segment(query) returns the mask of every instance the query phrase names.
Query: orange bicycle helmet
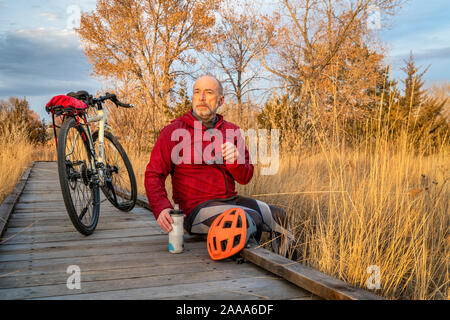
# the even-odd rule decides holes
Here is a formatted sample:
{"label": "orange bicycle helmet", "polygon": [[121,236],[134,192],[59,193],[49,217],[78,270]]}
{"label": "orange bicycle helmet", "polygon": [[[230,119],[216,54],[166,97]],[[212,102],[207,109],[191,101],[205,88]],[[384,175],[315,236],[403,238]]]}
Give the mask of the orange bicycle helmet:
{"label": "orange bicycle helmet", "polygon": [[241,208],[236,207],[227,210],[217,217],[210,226],[207,238],[207,244],[208,252],[212,260],[218,260],[225,259],[234,255],[244,248],[249,238],[257,231],[256,226],[252,218]]}

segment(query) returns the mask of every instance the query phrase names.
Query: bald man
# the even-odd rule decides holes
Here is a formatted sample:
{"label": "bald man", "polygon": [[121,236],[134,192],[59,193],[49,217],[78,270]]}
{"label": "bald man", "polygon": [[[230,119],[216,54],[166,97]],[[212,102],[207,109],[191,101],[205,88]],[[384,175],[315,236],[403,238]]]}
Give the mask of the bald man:
{"label": "bald man", "polygon": [[[147,197],[158,224],[166,234],[171,231],[173,221],[169,213],[173,207],[167,196],[165,185],[166,177],[170,174],[172,178],[173,200],[185,213],[185,229],[191,234],[206,234],[213,220],[222,212],[231,207],[242,207],[253,219],[258,229],[257,238],[264,230],[278,233],[285,231],[279,224],[285,223],[285,212],[280,208],[270,206],[260,201],[240,196],[235,191],[235,182],[246,184],[252,179],[254,167],[250,162],[249,153],[239,132],[239,127],[225,120],[217,111],[224,102],[223,89],[221,83],[215,77],[207,75],[199,78],[194,84],[192,101],[193,107],[191,111],[173,121],[161,131],[152,151],[145,175],[145,185]],[[230,138],[229,132],[237,134]],[[213,155],[208,159],[208,153]]]}

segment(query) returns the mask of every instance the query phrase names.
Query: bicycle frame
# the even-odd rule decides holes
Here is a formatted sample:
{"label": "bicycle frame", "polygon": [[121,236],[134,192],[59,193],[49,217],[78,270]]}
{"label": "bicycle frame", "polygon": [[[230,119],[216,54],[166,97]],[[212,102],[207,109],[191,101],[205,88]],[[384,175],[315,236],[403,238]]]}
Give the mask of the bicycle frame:
{"label": "bicycle frame", "polygon": [[[104,185],[104,176],[103,172],[104,154],[104,135],[105,129],[112,132],[112,128],[106,123],[107,117],[106,112],[102,109],[97,109],[97,114],[90,117],[86,116],[87,123],[85,124],[88,132],[88,141],[91,152],[92,150],[91,164],[92,168],[101,169],[98,171],[99,175],[99,185],[102,186]],[[97,153],[95,148],[90,127],[86,124],[90,123],[94,123],[98,121],[98,148]],[[72,143],[69,153],[70,154],[72,153],[75,147],[75,144],[78,138],[79,134],[77,131],[76,136]]]}

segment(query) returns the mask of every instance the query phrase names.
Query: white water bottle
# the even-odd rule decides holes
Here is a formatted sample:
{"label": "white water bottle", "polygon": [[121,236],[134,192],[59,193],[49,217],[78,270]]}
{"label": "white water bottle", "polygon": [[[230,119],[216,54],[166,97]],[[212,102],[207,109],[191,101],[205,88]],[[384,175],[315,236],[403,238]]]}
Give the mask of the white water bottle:
{"label": "white water bottle", "polygon": [[175,204],[175,209],[170,211],[170,215],[174,222],[172,224],[172,229],[169,233],[169,242],[168,246],[169,248],[169,252],[174,253],[179,253],[183,252],[184,246],[184,218],[183,211],[179,209],[178,204]]}

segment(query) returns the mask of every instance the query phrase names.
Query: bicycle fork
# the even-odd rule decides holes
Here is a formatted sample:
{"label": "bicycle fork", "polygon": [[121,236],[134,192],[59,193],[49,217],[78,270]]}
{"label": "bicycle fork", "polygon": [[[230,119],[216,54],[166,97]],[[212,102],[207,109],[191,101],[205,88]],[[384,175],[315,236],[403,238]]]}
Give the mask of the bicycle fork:
{"label": "bicycle fork", "polygon": [[91,149],[93,153],[91,159],[91,167],[95,169],[94,175],[98,175],[98,182],[100,186],[104,186],[105,182],[104,165],[104,136],[105,128],[112,131],[111,127],[106,123],[106,116],[104,110],[100,109],[96,116],[86,118],[88,123],[99,122],[98,127],[98,152],[96,152],[92,136],[90,132],[91,138],[89,142],[91,146]]}

